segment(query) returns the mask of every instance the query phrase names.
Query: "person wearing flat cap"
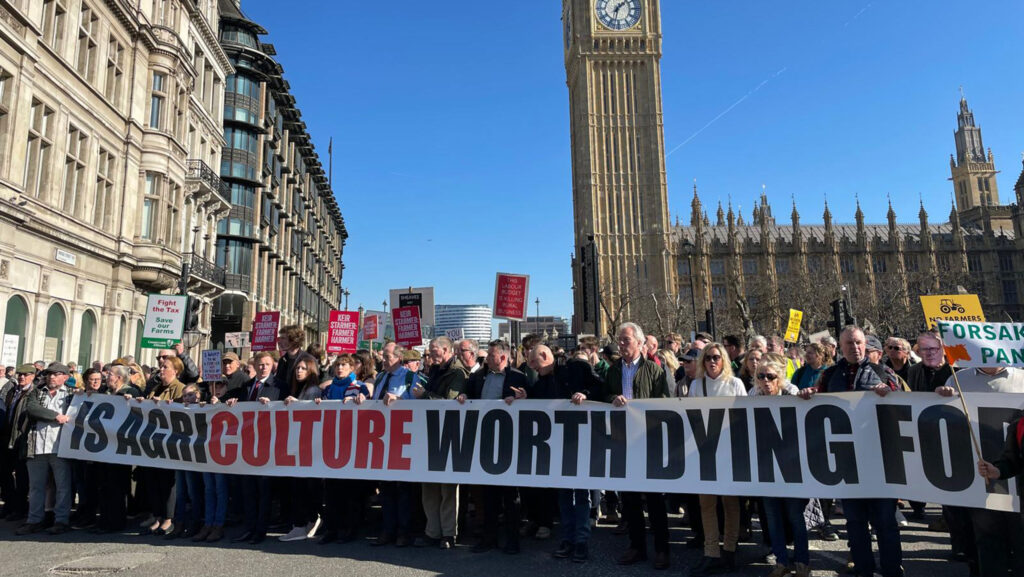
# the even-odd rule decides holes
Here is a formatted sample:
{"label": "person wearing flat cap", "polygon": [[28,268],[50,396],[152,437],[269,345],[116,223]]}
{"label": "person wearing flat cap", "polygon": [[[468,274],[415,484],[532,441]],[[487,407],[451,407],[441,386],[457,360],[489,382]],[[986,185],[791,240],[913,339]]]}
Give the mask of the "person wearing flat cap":
{"label": "person wearing flat cap", "polygon": [[5,418],[0,426],[0,485],[5,501],[3,512],[3,518],[9,521],[22,521],[28,513],[29,478],[26,466],[27,446],[26,416],[25,409],[27,399],[34,386],[37,370],[33,364],[25,363],[16,367],[15,379],[0,389],[0,405],[3,409]]}
{"label": "person wearing flat cap", "polygon": [[74,394],[74,390],[65,386],[71,370],[65,365],[54,361],[44,370],[45,386],[30,391],[26,404],[28,434],[27,443],[27,468],[29,476],[29,514],[27,522],[16,531],[16,535],[25,535],[42,531],[43,525],[48,479],[53,474],[55,490],[54,525],[48,530],[53,536],[70,531],[69,519],[72,502],[72,471],[70,463],[57,455],[59,435],[63,425],[69,421],[67,414]]}

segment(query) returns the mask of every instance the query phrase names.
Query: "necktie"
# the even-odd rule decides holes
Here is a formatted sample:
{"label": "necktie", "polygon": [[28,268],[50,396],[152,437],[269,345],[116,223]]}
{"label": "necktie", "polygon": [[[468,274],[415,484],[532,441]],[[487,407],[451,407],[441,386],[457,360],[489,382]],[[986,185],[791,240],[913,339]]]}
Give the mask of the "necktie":
{"label": "necktie", "polygon": [[382,400],[387,392],[388,388],[389,382],[393,375],[392,373],[388,372],[386,377],[380,389],[377,393],[376,398],[378,400]]}
{"label": "necktie", "polygon": [[250,393],[249,401],[255,401],[258,399],[259,393],[262,383],[261,381],[256,381],[253,386]]}

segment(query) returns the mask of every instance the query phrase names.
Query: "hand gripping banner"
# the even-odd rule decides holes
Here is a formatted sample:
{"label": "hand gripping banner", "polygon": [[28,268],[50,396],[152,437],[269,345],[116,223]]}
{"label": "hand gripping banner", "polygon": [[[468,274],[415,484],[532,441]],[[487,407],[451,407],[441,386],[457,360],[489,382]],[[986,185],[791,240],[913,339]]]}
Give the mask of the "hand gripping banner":
{"label": "hand gripping banner", "polygon": [[[1019,498],[1015,480],[986,483],[979,477],[966,419],[957,399],[922,393],[895,393],[883,398],[873,393],[820,394],[809,400],[781,397],[633,400],[623,409],[600,403],[526,400],[507,405],[500,401],[399,401],[388,407],[372,400],[361,404],[295,402],[286,408],[282,403],[192,406],[138,401],[104,395],[76,396],[61,434],[59,456],[67,458],[197,471],[299,477],[338,478],[756,496],[856,498],[909,498],[934,503],[1019,511]],[[977,425],[985,458],[994,462],[1001,454],[1008,424],[1020,415],[1024,394],[972,394],[972,420]]]}

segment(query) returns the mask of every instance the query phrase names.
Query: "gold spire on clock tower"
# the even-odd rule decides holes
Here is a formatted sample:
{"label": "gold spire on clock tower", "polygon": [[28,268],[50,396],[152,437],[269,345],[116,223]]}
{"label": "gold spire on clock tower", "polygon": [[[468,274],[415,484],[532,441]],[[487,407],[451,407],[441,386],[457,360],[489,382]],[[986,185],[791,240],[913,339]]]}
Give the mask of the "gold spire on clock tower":
{"label": "gold spire on clock tower", "polygon": [[675,283],[667,197],[660,74],[661,38],[659,0],[562,0],[565,62],[570,103],[575,250],[573,262],[576,333],[608,334],[614,324],[630,320],[642,322],[657,300],[674,293]]}

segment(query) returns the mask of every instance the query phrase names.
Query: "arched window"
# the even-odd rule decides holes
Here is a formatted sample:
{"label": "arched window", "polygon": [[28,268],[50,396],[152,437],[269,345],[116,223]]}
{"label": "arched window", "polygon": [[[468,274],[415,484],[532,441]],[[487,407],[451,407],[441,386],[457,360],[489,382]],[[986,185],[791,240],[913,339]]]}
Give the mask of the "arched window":
{"label": "arched window", "polygon": [[93,360],[93,355],[96,327],[96,317],[92,311],[86,310],[83,314],[82,318],[79,343],[79,347],[77,363],[82,371],[91,366]]}
{"label": "arched window", "polygon": [[59,304],[55,303],[49,308],[47,315],[44,348],[44,360],[48,362],[62,359],[64,351],[63,350],[66,325],[66,315],[63,308]]}
{"label": "arched window", "polygon": [[28,317],[28,306],[24,299],[20,296],[14,295],[8,299],[6,310],[6,317],[3,334],[6,335],[13,335],[18,337],[18,346],[15,361],[15,365],[21,364],[25,362],[25,357],[26,337]]}

